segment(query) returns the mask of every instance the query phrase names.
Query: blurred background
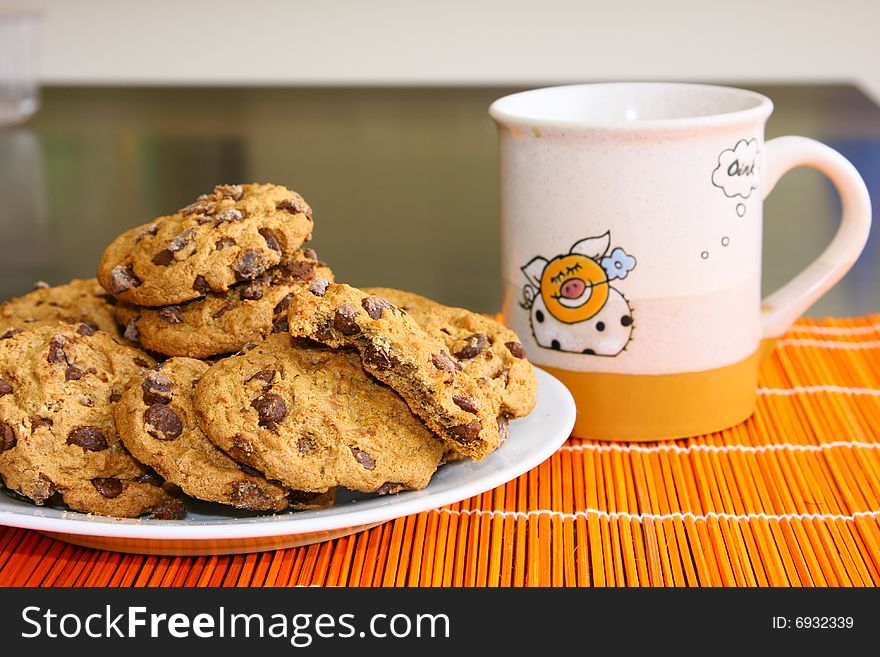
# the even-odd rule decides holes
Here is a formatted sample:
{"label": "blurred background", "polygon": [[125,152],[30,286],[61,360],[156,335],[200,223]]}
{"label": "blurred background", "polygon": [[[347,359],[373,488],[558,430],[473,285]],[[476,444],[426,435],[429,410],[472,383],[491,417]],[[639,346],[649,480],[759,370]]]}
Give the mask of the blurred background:
{"label": "blurred background", "polygon": [[459,85],[562,83],[576,80],[661,79],[750,81],[853,81],[880,98],[878,55],[880,4],[875,0],[742,0],[721,3],[702,0],[446,0],[442,3],[407,0],[149,0],[19,0],[2,4],[43,16],[40,38],[40,79],[51,84],[295,84],[299,85],[426,84]]}
{"label": "blurred background", "polygon": [[[180,207],[220,182],[274,181],[300,191],[316,210],[315,247],[341,279],[362,285],[395,285],[484,311],[497,310],[499,293],[496,133],[486,111],[491,100],[517,89],[560,83],[646,79],[710,82],[750,87],[772,96],[777,108],[768,125],[768,137],[795,132],[825,141],[851,159],[868,183],[875,207],[880,206],[880,1],[744,0],[731,4],[700,1],[448,0],[444,3],[277,0],[218,1],[6,0],[0,2],[0,77],[5,111],[21,118],[0,130],[0,297],[23,293],[39,278],[54,283],[92,275],[101,251],[118,232]],[[766,203],[765,284],[776,288],[822,250],[835,228],[839,210],[834,190],[816,173],[802,170],[786,176]],[[811,314],[862,314],[880,309],[880,249],[875,230],[867,251],[845,283],[815,306]]]}

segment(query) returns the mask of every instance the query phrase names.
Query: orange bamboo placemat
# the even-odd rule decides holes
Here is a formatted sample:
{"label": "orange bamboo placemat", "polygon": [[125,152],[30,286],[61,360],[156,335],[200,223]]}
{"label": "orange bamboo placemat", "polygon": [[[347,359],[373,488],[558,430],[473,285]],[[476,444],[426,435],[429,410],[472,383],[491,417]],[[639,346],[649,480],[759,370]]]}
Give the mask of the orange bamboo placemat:
{"label": "orange bamboo placemat", "polygon": [[719,433],[682,441],[632,444],[569,440],[553,457],[526,475],[487,493],[444,508],[393,521],[363,533],[310,546],[251,555],[179,558],[126,555],[72,546],[27,530],[0,528],[0,586],[272,586],[309,585],[390,586],[410,585],[479,586],[669,585],[862,586],[880,583],[880,314],[856,319],[800,320],[761,370],[758,413],[745,423]]}

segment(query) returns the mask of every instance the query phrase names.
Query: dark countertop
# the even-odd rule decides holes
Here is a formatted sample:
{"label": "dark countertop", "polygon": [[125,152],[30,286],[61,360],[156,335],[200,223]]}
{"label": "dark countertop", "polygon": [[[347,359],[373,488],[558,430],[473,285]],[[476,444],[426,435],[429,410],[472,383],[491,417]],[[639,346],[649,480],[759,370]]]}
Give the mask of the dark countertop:
{"label": "dark countertop", "polygon": [[[58,284],[74,277],[92,277],[103,247],[120,231],[181,207],[219,182],[278,182],[299,191],[315,209],[314,246],[343,282],[405,288],[480,311],[497,311],[500,301],[496,131],[486,112],[489,103],[512,88],[330,88],[322,89],[44,88],[41,111],[25,126],[0,130],[0,299],[28,291],[36,279]],[[740,85],[768,94],[777,105],[766,135],[798,134],[822,140],[848,156],[867,181],[877,217],[880,204],[880,108],[853,85]],[[784,177],[765,204],[765,288],[771,290],[783,283],[823,249],[837,225],[839,210],[835,190],[817,173],[801,169]],[[880,311],[880,241],[875,228],[865,253],[846,279],[811,309],[811,315],[856,315]]]}

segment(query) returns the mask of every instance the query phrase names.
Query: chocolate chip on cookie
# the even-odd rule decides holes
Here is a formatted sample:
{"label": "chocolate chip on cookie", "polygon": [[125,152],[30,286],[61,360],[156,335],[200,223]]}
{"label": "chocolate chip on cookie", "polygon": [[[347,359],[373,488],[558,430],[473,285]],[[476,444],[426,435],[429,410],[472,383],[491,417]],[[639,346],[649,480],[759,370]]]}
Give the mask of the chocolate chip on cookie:
{"label": "chocolate chip on cookie", "polygon": [[273,369],[264,369],[259,371],[249,378],[247,382],[254,381],[259,381],[265,384],[263,389],[264,393],[271,386],[275,378],[277,371]]}
{"label": "chocolate chip on cookie", "polygon": [[273,314],[276,315],[284,314],[286,319],[286,314],[289,307],[290,301],[293,295],[292,293],[288,293],[274,306],[273,310]]}
{"label": "chocolate chip on cookie", "polygon": [[452,396],[453,402],[460,408],[466,412],[475,414],[481,409],[481,404],[479,400],[465,395],[456,395],[458,394]]}
{"label": "chocolate chip on cookie", "polygon": [[271,393],[265,393],[251,403],[252,407],[257,410],[259,418],[258,425],[271,431],[277,431],[279,424],[283,421],[287,414],[287,407],[283,400],[279,395]]}
{"label": "chocolate chip on cookie", "polygon": [[136,322],[136,318],[131,318],[125,325],[124,335],[125,339],[135,343],[139,343],[139,334],[137,328]]}
{"label": "chocolate chip on cookie", "polygon": [[380,297],[373,295],[369,295],[362,300],[362,305],[371,319],[377,320],[381,318],[383,310],[386,309],[392,310],[394,307],[386,300]]}
{"label": "chocolate chip on cookie", "polygon": [[142,397],[144,404],[151,406],[157,404],[168,404],[171,400],[170,392],[172,388],[172,384],[170,378],[161,372],[151,372],[146,374],[141,383]]}
{"label": "chocolate chip on cookie", "polygon": [[0,452],[4,452],[11,449],[17,445],[17,436],[12,426],[5,422],[0,421]]}
{"label": "chocolate chip on cookie", "polygon": [[141,282],[134,274],[131,265],[118,265],[110,270],[107,280],[107,290],[116,296],[132,288],[140,287]]}
{"label": "chocolate chip on cookie", "polygon": [[402,487],[400,483],[394,482],[385,482],[377,489],[374,492],[379,495],[386,495],[398,492]]}
{"label": "chocolate chip on cookie", "polygon": [[375,470],[376,466],[376,461],[371,455],[357,447],[350,447],[350,450],[356,461],[363,467],[368,470]]}
{"label": "chocolate chip on cookie", "polygon": [[327,287],[330,285],[330,281],[325,279],[315,279],[309,286],[309,290],[313,295],[318,296],[323,296],[326,291]]}
{"label": "chocolate chip on cookie", "polygon": [[215,320],[219,320],[221,317],[234,308],[233,304],[225,300],[218,308],[211,313],[211,319]]}
{"label": "chocolate chip on cookie", "polygon": [[99,328],[96,324],[92,322],[84,323],[78,325],[76,329],[76,333],[80,335],[87,336],[93,335]]}
{"label": "chocolate chip on cookie", "polygon": [[276,204],[276,209],[285,211],[291,214],[295,215],[304,214],[310,221],[312,218],[312,211],[304,201],[299,197],[293,197],[291,198],[282,200]]}
{"label": "chocolate chip on cookie", "polygon": [[445,351],[441,350],[432,355],[432,363],[436,368],[447,372],[454,373],[462,370],[461,365],[450,357]]}
{"label": "chocolate chip on cookie", "polygon": [[460,360],[473,358],[484,352],[488,344],[488,339],[486,335],[482,334],[473,334],[464,339],[464,345],[457,351],[453,354]]}
{"label": "chocolate chip on cookie", "polygon": [[240,508],[253,509],[263,509],[272,508],[273,504],[273,500],[263,487],[252,481],[238,481],[231,484],[230,498],[233,506]]}
{"label": "chocolate chip on cookie", "polygon": [[134,239],[135,243],[139,242],[139,241],[145,237],[154,235],[158,232],[159,225],[154,223],[153,224],[149,224],[142,228],[135,234]]}
{"label": "chocolate chip on cookie", "polygon": [[214,187],[214,194],[226,198],[230,198],[236,201],[240,200],[244,192],[242,185],[236,184],[221,184]]}
{"label": "chocolate chip on cookie", "polygon": [[171,305],[163,307],[156,311],[158,318],[167,323],[172,324],[181,324],[184,320],[179,307]]}
{"label": "chocolate chip on cookie", "polygon": [[235,274],[236,280],[240,281],[252,279],[263,272],[268,268],[269,263],[261,252],[255,249],[247,249],[241,255],[230,267]]}
{"label": "chocolate chip on cookie", "polygon": [[124,485],[121,480],[114,478],[95,478],[90,481],[97,491],[104,497],[109,499],[113,499],[121,495],[124,489]]}
{"label": "chocolate chip on cookie", "polygon": [[75,428],[68,434],[67,441],[67,445],[76,445],[80,447],[84,450],[95,452],[107,449],[109,445],[106,435],[102,432],[100,428],[93,426],[80,426]]}
{"label": "chocolate chip on cookie", "polygon": [[244,301],[256,301],[261,299],[264,293],[264,288],[262,283],[258,281],[254,281],[244,286],[239,293],[239,300]]}
{"label": "chocolate chip on cookie", "polygon": [[509,433],[509,422],[507,417],[503,414],[498,416],[497,421],[498,428],[502,443],[508,439]]}
{"label": "chocolate chip on cookie", "polygon": [[168,266],[174,261],[174,257],[173,252],[166,248],[156,253],[151,260],[152,264],[159,266]]}
{"label": "chocolate chip on cookie", "polygon": [[160,503],[149,510],[149,518],[156,520],[179,520],[185,517],[186,513],[186,508],[184,504],[181,500],[172,498],[167,498]]}
{"label": "chocolate chip on cookie", "polygon": [[[236,222],[244,220],[244,214],[239,210],[235,208],[229,208],[217,213],[214,217],[217,222]],[[261,229],[261,231],[267,229]]]}
{"label": "chocolate chip on cookie", "polygon": [[263,228],[258,231],[266,241],[266,245],[272,250],[280,253],[283,250],[280,243],[278,239],[271,229],[267,228]]}
{"label": "chocolate chip on cookie", "polygon": [[179,416],[168,404],[155,404],[147,407],[144,413],[144,418],[145,430],[154,437],[161,440],[173,440],[179,437],[183,430],[183,426]]}
{"label": "chocolate chip on cookie", "polygon": [[447,434],[455,441],[466,447],[480,440],[480,433],[482,430],[482,421],[476,420],[466,424],[454,426],[447,428]]}
{"label": "chocolate chip on cookie", "polygon": [[211,288],[204,276],[201,275],[197,275],[194,280],[192,287],[193,290],[199,292],[208,292]]}
{"label": "chocolate chip on cookie", "polygon": [[348,336],[357,335],[361,330],[357,322],[358,310],[354,305],[348,303],[344,303],[336,308],[333,323],[334,328],[343,335]]}
{"label": "chocolate chip on cookie", "polygon": [[215,210],[216,204],[208,200],[207,195],[202,195],[194,202],[180,209],[179,213],[186,217],[195,215],[200,216],[204,216],[212,214]]}
{"label": "chocolate chip on cookie", "polygon": [[390,370],[393,365],[392,357],[387,347],[383,345],[378,345],[372,344],[364,347],[362,355],[363,361],[370,367],[375,370]]}

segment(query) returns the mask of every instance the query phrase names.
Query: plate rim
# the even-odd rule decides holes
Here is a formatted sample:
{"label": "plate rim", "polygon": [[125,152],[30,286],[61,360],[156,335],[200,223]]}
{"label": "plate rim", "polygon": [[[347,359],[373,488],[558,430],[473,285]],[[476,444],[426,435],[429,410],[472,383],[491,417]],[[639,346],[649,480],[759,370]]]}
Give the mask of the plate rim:
{"label": "plate rim", "polygon": [[[541,464],[556,452],[569,437],[575,423],[576,407],[570,392],[558,379],[536,366],[539,392],[546,388],[545,394],[554,398],[553,414],[558,415],[559,431],[521,461],[501,471],[488,471],[485,475],[439,492],[430,491],[430,485],[420,491],[407,491],[399,502],[372,508],[364,508],[323,516],[317,514],[306,518],[292,514],[288,516],[267,516],[263,522],[234,522],[211,524],[172,524],[162,520],[112,518],[62,510],[71,517],[52,517],[0,509],[0,525],[60,534],[136,540],[193,542],[288,536],[341,529],[376,523],[382,523],[398,518],[429,511],[478,495],[517,478]],[[192,530],[196,530],[203,535],[192,535]]]}

